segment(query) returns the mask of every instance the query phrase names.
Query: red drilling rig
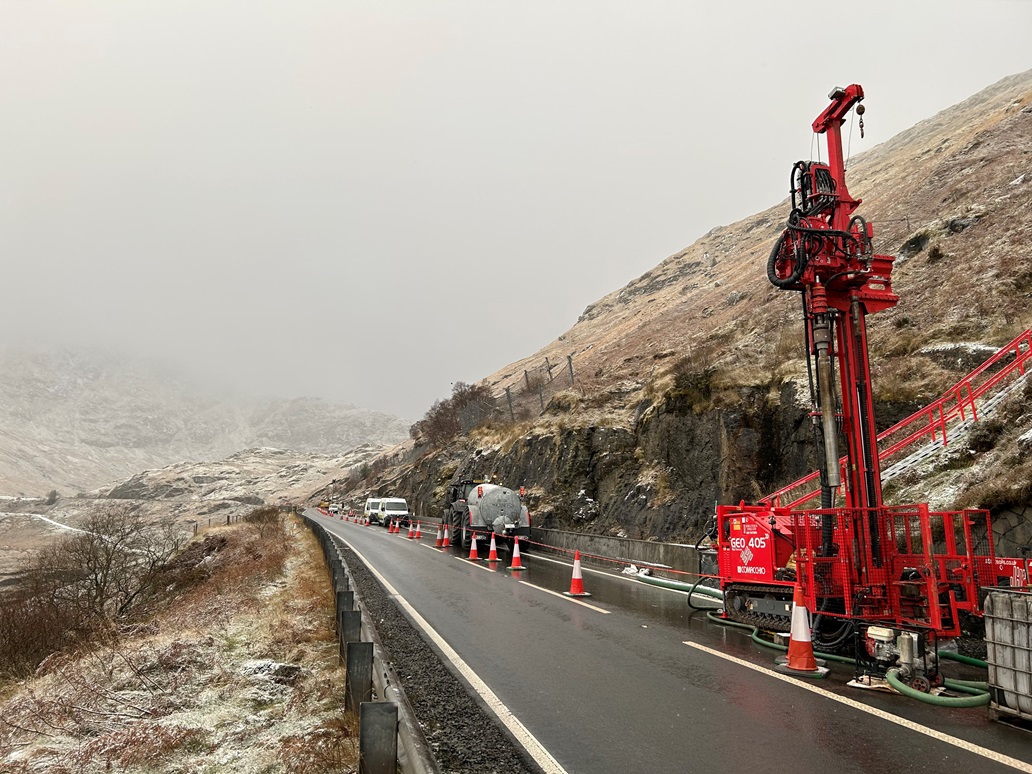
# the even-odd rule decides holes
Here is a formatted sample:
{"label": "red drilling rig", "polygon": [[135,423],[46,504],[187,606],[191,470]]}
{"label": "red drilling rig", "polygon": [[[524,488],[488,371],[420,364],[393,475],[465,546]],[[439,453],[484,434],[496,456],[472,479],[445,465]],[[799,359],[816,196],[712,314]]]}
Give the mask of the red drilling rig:
{"label": "red drilling rig", "polygon": [[1008,562],[995,560],[989,513],[978,510],[931,512],[926,504],[890,506],[883,502],[869,363],[866,316],[896,306],[891,280],[894,258],[873,253],[873,227],[855,213],[862,201],[851,197],[846,187],[841,128],[854,106],[863,131],[863,89],[857,84],[831,91],[830,104],[813,122],[814,133],[826,135],[828,163],[799,161],[791,172],[791,214],[768,259],[767,276],[777,288],[801,292],[813,421],[820,454],[820,508],[794,509],[771,504],[717,506],[717,550],[725,617],[774,631],[788,631],[794,586],[798,581],[814,621],[814,645],[831,651],[853,643],[865,671],[876,674],[895,666],[915,686],[926,690],[939,681],[936,653],[939,639],[960,636],[963,614],[981,614],[980,587],[996,586],[1013,571]]}

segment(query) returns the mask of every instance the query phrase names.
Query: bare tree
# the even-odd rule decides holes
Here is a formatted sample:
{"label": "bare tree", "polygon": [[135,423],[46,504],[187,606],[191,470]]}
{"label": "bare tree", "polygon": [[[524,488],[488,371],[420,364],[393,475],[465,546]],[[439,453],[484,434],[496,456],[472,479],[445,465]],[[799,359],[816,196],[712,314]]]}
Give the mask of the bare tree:
{"label": "bare tree", "polygon": [[28,573],[37,592],[46,594],[56,604],[75,611],[82,620],[100,620],[124,617],[153,594],[160,569],[177,553],[187,537],[172,524],[155,527],[147,524],[138,513],[128,507],[117,507],[89,517],[77,533],[41,550]]}

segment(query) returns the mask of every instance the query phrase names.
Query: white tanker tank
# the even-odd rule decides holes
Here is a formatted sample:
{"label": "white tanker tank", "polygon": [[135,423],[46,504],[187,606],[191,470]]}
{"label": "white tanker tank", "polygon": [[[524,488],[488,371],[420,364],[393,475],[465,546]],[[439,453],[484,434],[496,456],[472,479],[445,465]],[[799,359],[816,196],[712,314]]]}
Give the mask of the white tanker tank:
{"label": "white tanker tank", "polygon": [[525,539],[530,538],[530,526],[528,510],[517,493],[506,487],[490,483],[465,480],[449,485],[448,502],[445,519],[456,542],[460,540],[463,548],[469,548],[472,536],[476,531],[478,539],[489,539],[492,532],[498,537],[510,541],[515,536]]}

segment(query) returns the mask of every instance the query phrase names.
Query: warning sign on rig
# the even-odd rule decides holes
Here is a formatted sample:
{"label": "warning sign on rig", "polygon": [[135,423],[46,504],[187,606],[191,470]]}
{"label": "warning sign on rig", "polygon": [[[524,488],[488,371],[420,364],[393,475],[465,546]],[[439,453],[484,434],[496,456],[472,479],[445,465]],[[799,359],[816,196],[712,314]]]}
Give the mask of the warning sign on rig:
{"label": "warning sign on rig", "polygon": [[769,580],[773,578],[773,563],[772,538],[769,530],[754,521],[741,519],[732,521],[732,535],[729,540],[731,551],[738,555],[735,564],[735,573],[739,576],[744,576],[752,580]]}

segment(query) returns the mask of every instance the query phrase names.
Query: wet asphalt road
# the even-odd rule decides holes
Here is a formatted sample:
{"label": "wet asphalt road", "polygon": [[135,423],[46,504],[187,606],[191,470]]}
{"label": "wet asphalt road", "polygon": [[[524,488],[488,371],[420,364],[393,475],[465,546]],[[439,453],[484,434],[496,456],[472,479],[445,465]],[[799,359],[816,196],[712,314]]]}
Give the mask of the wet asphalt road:
{"label": "wet asphalt road", "polygon": [[610,571],[596,572],[584,566],[584,585],[592,597],[582,600],[605,613],[544,591],[569,591],[572,565],[531,550],[522,555],[527,569],[514,578],[507,553],[497,565],[470,562],[454,547],[449,554],[433,548],[435,534],[424,535],[421,543],[374,528],[317,516],[318,520],[348,542],[426,619],[568,772],[599,774],[637,772],[748,772],[787,767],[794,771],[879,772],[941,771],[946,768],[1006,773],[1017,769],[829,699],[828,694],[842,696],[1020,761],[1032,772],[1032,735],[987,720],[986,709],[945,710],[895,696],[847,688],[852,668],[834,664],[828,680],[807,682],[823,690],[819,695],[683,644],[688,640],[768,669],[775,653],[752,643],[746,631],[718,626],[687,606],[685,595],[639,583]]}

